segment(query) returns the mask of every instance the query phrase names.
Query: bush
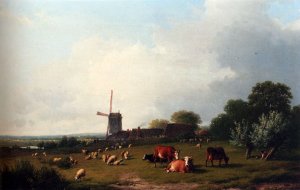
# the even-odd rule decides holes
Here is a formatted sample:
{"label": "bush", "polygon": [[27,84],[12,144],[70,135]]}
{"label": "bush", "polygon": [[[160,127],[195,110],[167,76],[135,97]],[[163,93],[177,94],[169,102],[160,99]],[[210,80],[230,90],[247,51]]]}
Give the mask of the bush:
{"label": "bush", "polygon": [[57,171],[51,168],[42,167],[42,168],[38,170],[34,168],[32,164],[28,161],[18,161],[14,167],[10,167],[6,166],[2,167],[0,171],[1,175],[1,185],[2,183],[1,189],[5,190],[6,189],[64,189],[67,185],[66,180],[62,177],[60,175]]}

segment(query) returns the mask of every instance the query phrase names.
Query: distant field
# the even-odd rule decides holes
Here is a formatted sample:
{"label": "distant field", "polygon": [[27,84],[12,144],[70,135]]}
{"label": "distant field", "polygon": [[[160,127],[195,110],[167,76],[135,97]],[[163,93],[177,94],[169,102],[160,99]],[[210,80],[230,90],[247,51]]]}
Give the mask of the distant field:
{"label": "distant field", "polygon": [[[259,184],[270,183],[277,184],[280,190],[280,184],[288,184],[284,189],[294,189],[300,188],[300,184],[294,184],[299,181],[300,171],[300,165],[297,159],[300,155],[300,151],[292,152],[288,153],[294,155],[295,161],[264,161],[253,159],[249,160],[245,160],[244,155],[244,150],[231,146],[225,142],[213,142],[209,144],[204,144],[201,149],[195,147],[194,144],[184,143],[171,143],[175,148],[181,150],[181,157],[187,155],[192,156],[197,170],[193,173],[181,174],[183,173],[166,173],[164,170],[165,165],[161,166],[159,163],[157,168],[152,164],[142,160],[143,153],[152,153],[155,145],[151,145],[139,146],[129,149],[132,159],[124,161],[124,165],[116,166],[108,166],[101,160],[84,160],[83,154],[71,154],[80,163],[73,168],[64,170],[57,168],[58,171],[70,181],[74,181],[74,175],[79,168],[85,168],[87,172],[85,179],[80,182],[75,182],[71,184],[71,188],[83,188],[87,187],[102,188],[125,188],[138,189],[147,187],[153,189],[163,188],[165,184],[178,184],[173,188],[198,189],[220,189],[233,187],[254,189]],[[224,146],[226,152],[230,158],[229,166],[225,167],[205,167],[205,149],[209,146],[218,146]],[[31,161],[37,167],[44,165],[37,159],[31,157],[31,152],[19,154],[13,154],[9,157],[1,158],[1,162],[10,165],[17,159],[22,159]],[[106,153],[119,155],[123,149],[112,151]],[[63,156],[62,154],[56,155],[48,153],[47,159],[57,156]]]}

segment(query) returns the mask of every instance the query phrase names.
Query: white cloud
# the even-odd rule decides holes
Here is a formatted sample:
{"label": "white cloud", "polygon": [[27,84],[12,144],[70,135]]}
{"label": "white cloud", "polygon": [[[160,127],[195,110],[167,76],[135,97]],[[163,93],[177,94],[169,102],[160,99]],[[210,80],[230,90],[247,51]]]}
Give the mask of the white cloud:
{"label": "white cloud", "polygon": [[[299,61],[300,43],[299,28],[293,26],[285,28],[276,21],[269,18],[265,13],[266,4],[261,1],[206,1],[204,9],[194,10],[196,16],[191,20],[170,23],[170,29],[157,28],[153,35],[153,47],[116,38],[104,39],[99,35],[84,38],[73,45],[72,50],[68,58],[37,66],[32,70],[27,82],[18,84],[14,83],[9,86],[8,93],[10,98],[1,109],[6,108],[10,110],[12,114],[1,127],[1,132],[12,133],[16,123],[9,121],[17,121],[18,126],[25,130],[17,134],[55,134],[81,132],[104,132],[107,124],[107,118],[95,116],[96,111],[108,112],[110,89],[114,89],[113,111],[120,111],[123,115],[123,125],[125,129],[134,128],[144,122],[148,123],[151,119],[160,118],[168,119],[173,112],[182,109],[186,109],[198,112],[206,123],[222,111],[227,100],[231,98],[247,98],[252,86],[257,82],[268,80],[285,83],[292,88],[294,96],[294,102],[299,103]],[[18,97],[10,96],[18,93]],[[12,126],[7,128],[2,126]]]}

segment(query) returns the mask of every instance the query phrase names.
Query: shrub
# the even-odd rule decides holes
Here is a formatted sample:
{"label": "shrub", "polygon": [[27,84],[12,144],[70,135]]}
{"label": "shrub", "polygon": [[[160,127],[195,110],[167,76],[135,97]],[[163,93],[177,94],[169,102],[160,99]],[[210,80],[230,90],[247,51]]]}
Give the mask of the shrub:
{"label": "shrub", "polygon": [[51,168],[42,167],[42,168],[38,170],[34,168],[32,164],[28,161],[18,161],[14,167],[10,167],[6,166],[2,167],[0,171],[1,175],[1,189],[5,190],[6,189],[64,189],[67,185],[66,180],[55,170]]}

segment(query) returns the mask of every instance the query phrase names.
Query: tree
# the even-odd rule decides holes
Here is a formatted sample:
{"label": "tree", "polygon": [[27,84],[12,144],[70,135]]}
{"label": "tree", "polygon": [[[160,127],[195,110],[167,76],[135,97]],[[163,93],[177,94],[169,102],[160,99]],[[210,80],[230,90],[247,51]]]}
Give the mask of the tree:
{"label": "tree", "polygon": [[230,143],[237,146],[241,146],[246,147],[246,159],[250,158],[251,156],[252,151],[254,147],[253,143],[252,142],[252,138],[253,128],[248,121],[244,120],[240,121],[242,122],[236,123],[235,124],[235,129],[234,127],[231,131],[231,135],[232,141],[231,139]]}
{"label": "tree", "polygon": [[253,126],[254,130],[252,134],[252,141],[254,145],[258,148],[267,152],[267,157],[266,155],[265,160],[267,160],[273,156],[274,154],[287,138],[290,131],[289,130],[290,124],[288,120],[284,117],[282,113],[274,112],[276,111],[271,111],[269,114],[265,115],[264,114],[260,117],[259,122],[258,124],[254,123]]}
{"label": "tree", "polygon": [[243,120],[248,120],[249,116],[249,110],[250,112],[249,106],[247,102],[240,99],[235,100],[231,99],[229,101],[228,99],[226,106],[225,104],[224,110],[229,117],[235,122],[240,122]]}
{"label": "tree", "polygon": [[252,89],[252,93],[248,96],[249,104],[251,108],[252,112],[252,118],[253,122],[257,122],[259,117],[263,114],[266,115],[270,113],[271,111],[275,111],[279,113],[281,113],[285,116],[290,114],[291,107],[290,103],[291,103],[292,96],[293,97],[289,87],[284,84],[280,83],[274,83],[271,81],[266,81],[262,83],[257,83]]}
{"label": "tree", "polygon": [[291,113],[291,131],[293,131],[290,135],[287,143],[288,147],[293,147],[291,148],[299,147],[300,145],[300,140],[299,142],[300,136],[300,105],[296,105],[298,106],[294,106]]}
{"label": "tree", "polygon": [[174,112],[171,117],[171,121],[175,123],[188,124],[194,126],[195,130],[199,127],[197,126],[202,123],[202,121],[199,114],[197,114],[191,111],[183,110],[179,110],[181,111]]}
{"label": "tree", "polygon": [[149,128],[159,128],[164,129],[166,128],[168,123],[169,123],[169,121],[164,119],[156,119],[152,120],[149,124]]}
{"label": "tree", "polygon": [[223,114],[219,114],[215,119],[214,117],[211,121],[210,128],[209,130],[212,135],[213,136],[218,139],[223,140],[228,140],[230,137],[230,132],[234,125],[234,123],[233,121],[228,114],[222,113]]}

